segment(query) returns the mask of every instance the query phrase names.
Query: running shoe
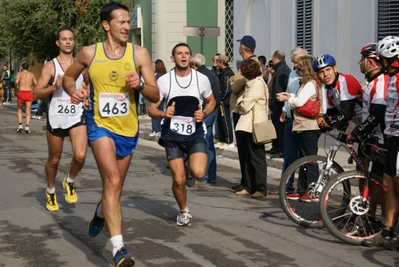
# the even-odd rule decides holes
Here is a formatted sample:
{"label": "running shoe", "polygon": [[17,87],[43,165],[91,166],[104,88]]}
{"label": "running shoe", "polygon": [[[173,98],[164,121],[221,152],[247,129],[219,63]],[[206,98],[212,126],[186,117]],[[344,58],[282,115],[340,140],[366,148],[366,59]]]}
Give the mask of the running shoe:
{"label": "running shoe", "polygon": [[30,130],[29,126],[25,126],[25,133],[30,134]]}
{"label": "running shoe", "polygon": [[23,126],[20,124],[17,129],[16,131],[19,133],[21,133],[23,130]]}
{"label": "running shoe", "polygon": [[63,188],[65,189],[66,193],[65,198],[67,203],[71,204],[76,203],[78,198],[77,195],[74,183],[68,183],[67,180],[67,176],[66,176],[63,181]]}
{"label": "running shoe", "polygon": [[57,202],[56,195],[55,193],[53,194],[48,193],[46,189],[46,209],[49,211],[55,211],[59,210],[59,206]]}
{"label": "running shoe", "polygon": [[92,219],[89,223],[87,229],[89,236],[94,237],[98,235],[101,232],[105,225],[105,221],[103,217],[102,216],[98,216],[97,211],[100,204],[101,204],[101,200],[100,200],[97,205],[94,215]]}
{"label": "running shoe", "polygon": [[191,225],[190,220],[190,218],[192,218],[191,214],[188,212],[180,212],[177,217],[177,222],[175,223],[179,226],[189,226]]}
{"label": "running shoe", "polygon": [[119,250],[118,250],[114,257],[114,262],[116,267],[130,267],[135,265],[135,263],[134,259],[127,251],[125,247],[123,247]]}

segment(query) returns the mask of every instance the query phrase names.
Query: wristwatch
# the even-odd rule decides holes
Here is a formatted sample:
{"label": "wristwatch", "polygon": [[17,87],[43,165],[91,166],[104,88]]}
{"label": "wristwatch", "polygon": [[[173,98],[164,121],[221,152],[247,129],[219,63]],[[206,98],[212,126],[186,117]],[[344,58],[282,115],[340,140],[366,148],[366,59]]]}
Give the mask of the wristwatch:
{"label": "wristwatch", "polygon": [[140,84],[138,88],[136,88],[140,91],[142,91],[144,89],[145,83],[141,80],[140,79]]}

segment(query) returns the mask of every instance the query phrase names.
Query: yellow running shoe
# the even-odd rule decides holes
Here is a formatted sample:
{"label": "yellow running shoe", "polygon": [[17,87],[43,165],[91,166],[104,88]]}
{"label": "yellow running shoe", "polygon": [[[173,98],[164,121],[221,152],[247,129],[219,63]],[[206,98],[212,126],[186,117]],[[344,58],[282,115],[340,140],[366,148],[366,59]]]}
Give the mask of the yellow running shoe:
{"label": "yellow running shoe", "polygon": [[72,204],[77,202],[77,195],[74,183],[67,183],[67,175],[64,179],[63,184],[63,188],[65,189],[66,193],[65,198],[67,203]]}
{"label": "yellow running shoe", "polygon": [[55,193],[53,194],[48,193],[46,189],[46,209],[49,211],[55,211],[59,210],[59,206],[57,202],[56,195]]}

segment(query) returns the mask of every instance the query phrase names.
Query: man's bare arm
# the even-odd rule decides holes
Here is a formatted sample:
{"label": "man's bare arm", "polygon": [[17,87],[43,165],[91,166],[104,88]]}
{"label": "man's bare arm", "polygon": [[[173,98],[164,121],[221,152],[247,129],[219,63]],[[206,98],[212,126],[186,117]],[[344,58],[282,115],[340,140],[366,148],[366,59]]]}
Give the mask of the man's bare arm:
{"label": "man's bare arm", "polygon": [[83,48],[78,54],[74,62],[67,70],[63,78],[63,87],[66,92],[71,96],[71,102],[75,104],[82,102],[84,98],[88,95],[86,90],[78,90],[82,88],[76,88],[76,81],[79,76],[89,65],[94,55],[94,49],[96,48],[92,45]]}
{"label": "man's bare arm", "polygon": [[134,55],[139,71],[143,77],[145,82],[145,89],[140,92],[143,96],[151,102],[155,103],[159,102],[159,92],[150,57],[148,52],[145,48],[138,46],[134,46]]}
{"label": "man's bare arm", "polygon": [[[36,84],[36,86],[33,92],[33,98],[36,99],[41,99],[46,97],[51,94],[58,89],[57,84],[56,82],[52,85],[48,87],[48,85],[53,78],[54,70],[54,65],[53,61],[49,61],[42,69],[41,74]],[[60,83],[58,83],[58,86],[60,86]]]}

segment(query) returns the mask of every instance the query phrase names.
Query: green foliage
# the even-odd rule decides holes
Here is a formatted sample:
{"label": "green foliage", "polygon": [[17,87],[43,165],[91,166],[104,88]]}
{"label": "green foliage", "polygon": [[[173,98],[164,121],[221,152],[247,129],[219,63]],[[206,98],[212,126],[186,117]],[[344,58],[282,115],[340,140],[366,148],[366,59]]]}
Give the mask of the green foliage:
{"label": "green foliage", "polygon": [[[12,51],[13,57],[25,58],[29,56],[37,60],[41,61],[55,57],[58,53],[58,49],[55,43],[57,31],[62,28],[67,27],[71,28],[75,34],[77,51],[85,45],[94,43],[104,39],[104,32],[100,24],[99,15],[101,7],[106,3],[111,2],[107,0],[17,0],[0,0],[0,42],[0,58]],[[126,3],[126,1],[117,1],[119,2]]]}

